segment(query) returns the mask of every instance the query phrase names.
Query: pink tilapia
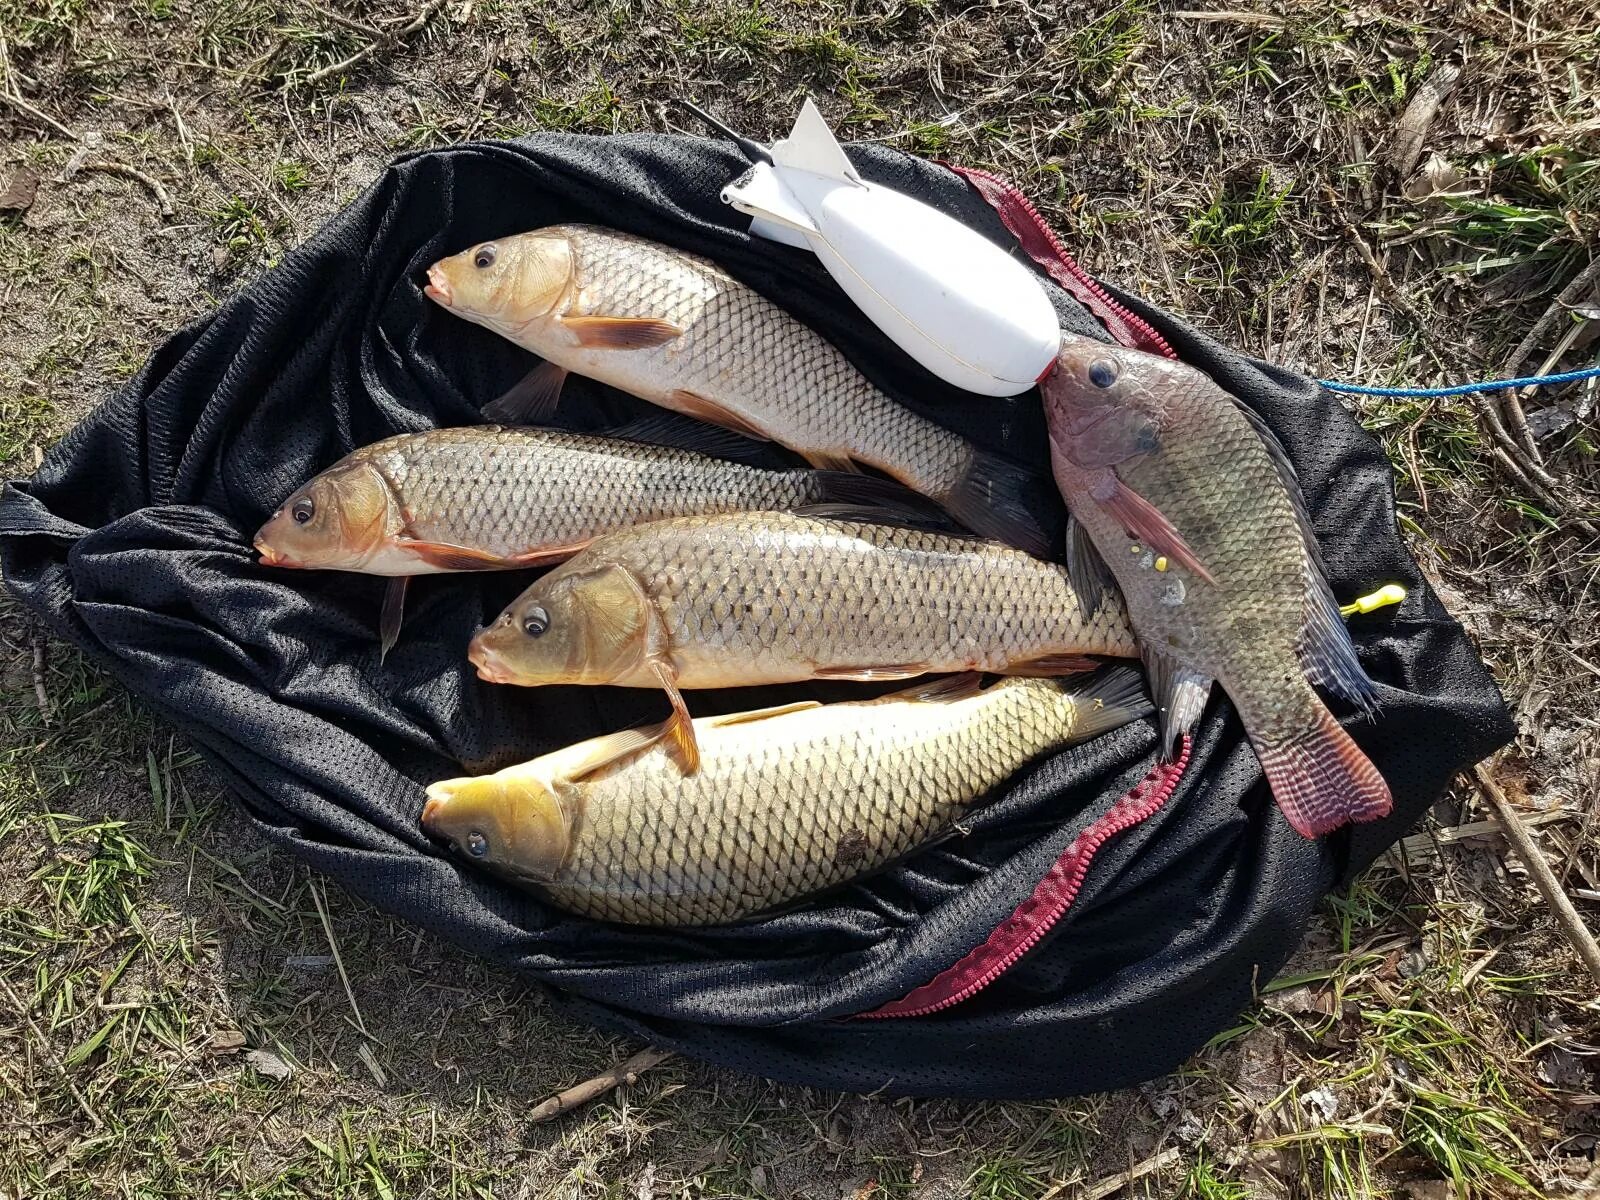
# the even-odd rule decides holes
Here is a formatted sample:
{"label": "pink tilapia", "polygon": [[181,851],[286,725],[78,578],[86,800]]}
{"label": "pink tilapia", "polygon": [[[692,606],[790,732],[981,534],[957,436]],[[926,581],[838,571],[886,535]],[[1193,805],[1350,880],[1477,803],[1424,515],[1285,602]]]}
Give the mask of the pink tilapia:
{"label": "pink tilapia", "polygon": [[1087,605],[1112,576],[1120,586],[1151,676],[1168,746],[1199,719],[1213,680],[1222,684],[1240,714],[1276,800],[1293,828],[1308,837],[1386,815],[1392,806],[1388,785],[1313,690],[1320,685],[1369,713],[1376,708],[1376,690],[1359,663],[1329,587],[1292,466],[1271,432],[1249,410],[1197,368],[1147,353],[1068,336],[1053,371],[1042,384],[1057,482],[1074,517],[1068,546],[1070,571]]}

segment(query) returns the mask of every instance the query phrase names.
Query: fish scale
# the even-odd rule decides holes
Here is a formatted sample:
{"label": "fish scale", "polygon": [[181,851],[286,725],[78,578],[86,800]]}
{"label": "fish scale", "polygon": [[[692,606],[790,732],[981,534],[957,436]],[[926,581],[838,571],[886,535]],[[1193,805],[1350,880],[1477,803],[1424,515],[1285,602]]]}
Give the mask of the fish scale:
{"label": "fish scale", "polygon": [[[739,724],[694,723],[704,758],[699,773],[686,779],[667,750],[655,747],[577,782],[556,782],[555,790],[581,818],[559,873],[538,885],[559,905],[582,915],[639,925],[700,925],[734,920],[846,882],[902,857],[952,825],[966,809],[1040,753],[1132,716],[1101,717],[1092,695],[1075,696],[1049,680],[1011,679],[959,699],[923,699],[903,695],[817,708]],[[501,774],[538,774],[538,761]]]}
{"label": "fish scale", "polygon": [[534,391],[538,399],[506,401],[496,412],[526,416],[548,412],[563,372],[571,371],[613,386],[664,407],[778,442],[820,466],[841,467],[852,462],[873,467],[937,501],[968,526],[1043,555],[1051,542],[1030,505],[1032,482],[1028,469],[981,451],[962,436],[900,404],[870,381],[830,341],[709,260],[623,232],[586,224],[552,226],[487,243],[430,267],[430,296],[464,318],[486,325],[560,369]]}
{"label": "fish scale", "polygon": [[[601,564],[621,565],[637,579],[659,614],[680,687],[697,688],[813,679],[819,666],[834,672],[899,667],[911,673],[969,670],[1004,671],[1035,659],[1064,654],[1134,657],[1139,651],[1115,597],[1087,616],[1064,570],[997,543],[919,529],[770,512],[679,518],[608,534],[533,587],[540,595],[559,585],[564,574],[585,574]],[[649,687],[654,681],[644,667],[614,682]]]}
{"label": "fish scale", "polygon": [[618,526],[686,513],[793,507],[817,501],[827,494],[816,473],[808,470],[768,470],[708,457],[685,449],[549,430],[484,426],[399,435],[358,450],[345,461],[370,462],[390,481],[409,518],[407,535],[418,540],[475,547],[492,554],[510,556],[535,546],[579,543]]}

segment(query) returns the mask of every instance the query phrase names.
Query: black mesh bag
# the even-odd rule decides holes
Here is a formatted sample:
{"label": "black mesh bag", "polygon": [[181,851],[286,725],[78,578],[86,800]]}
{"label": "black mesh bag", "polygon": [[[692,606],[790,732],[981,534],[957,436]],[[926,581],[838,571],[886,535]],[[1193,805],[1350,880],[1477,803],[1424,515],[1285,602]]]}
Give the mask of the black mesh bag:
{"label": "black mesh bag", "polygon": [[[480,683],[463,657],[468,637],[529,581],[527,573],[439,576],[413,582],[402,641],[382,664],[374,631],[384,580],[337,573],[272,571],[257,564],[248,539],[293,487],[352,449],[393,433],[469,423],[531,364],[524,351],[435,307],[420,291],[426,265],[477,241],[564,220],[599,222],[709,256],[834,341],[875,383],[912,408],[1049,476],[1037,394],[999,401],[960,393],[931,379],[860,316],[810,254],[752,240],[718,191],[747,164],[722,144],[661,136],[547,136],[422,153],[401,160],[315,237],[209,317],[170,337],[135,379],[61,440],[32,479],[8,485],[0,504],[0,568],[20,600],[195,742],[226,778],[264,836],[377,905],[548,986],[553,1001],[591,1022],[737,1069],[826,1088],[1002,1098],[1060,1096],[1121,1086],[1170,1070],[1228,1024],[1293,951],[1320,896],[1362,868],[1418,818],[1455,773],[1510,737],[1503,702],[1464,634],[1426,585],[1396,532],[1391,473],[1378,444],[1304,376],[1232,353],[1150,306],[1121,296],[1179,351],[1252,406],[1279,435],[1299,471],[1337,596],[1349,598],[1391,581],[1410,589],[1404,604],[1351,623],[1363,662],[1381,689],[1383,718],[1352,731],[1393,787],[1392,817],[1312,843],[1293,833],[1275,809],[1231,706],[1214,696],[1180,769],[1157,770],[1155,729],[1147,721],[1041,758],[969,818],[970,832],[864,881],[764,920],[691,932],[631,929],[571,917],[450,859],[418,826],[427,782],[498,767],[663,714],[659,695],[620,689],[513,689]],[[850,151],[864,175],[914,194],[1011,246],[995,211],[950,170],[875,146]],[[612,429],[648,411],[639,401],[574,379],[560,409],[571,428]],[[694,694],[700,714],[860,693],[832,686]],[[1107,337],[1086,308],[1050,285],[1067,329]]]}

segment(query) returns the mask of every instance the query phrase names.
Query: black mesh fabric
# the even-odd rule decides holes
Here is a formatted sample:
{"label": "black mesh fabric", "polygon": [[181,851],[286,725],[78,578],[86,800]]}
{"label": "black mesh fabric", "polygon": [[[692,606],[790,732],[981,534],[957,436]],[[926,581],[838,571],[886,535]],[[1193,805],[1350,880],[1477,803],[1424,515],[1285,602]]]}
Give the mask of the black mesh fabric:
{"label": "black mesh fabric", "polygon": [[[1051,1097],[1124,1085],[1171,1069],[1232,1019],[1295,948],[1318,896],[1368,862],[1417,819],[1454,773],[1511,735],[1502,700],[1460,629],[1426,586],[1396,533],[1389,469],[1379,447],[1331,398],[1299,375],[1234,354],[1151,307],[1129,299],[1181,352],[1255,407],[1280,435],[1299,469],[1338,596],[1348,598],[1394,580],[1411,590],[1404,605],[1353,622],[1363,661],[1381,688],[1384,717],[1353,732],[1392,784],[1397,808],[1389,820],[1313,843],[1296,836],[1276,812],[1230,706],[1214,698],[1197,732],[1194,761],[1170,802],[1153,818],[1103,845],[1069,914],[1017,964],[970,1000],[928,1018],[848,1020],[908,992],[956,962],[1007,917],[1071,841],[1151,766],[1156,735],[1146,722],[1043,758],[970,819],[970,832],[872,879],[766,920],[696,932],[643,931],[572,918],[448,858],[418,827],[427,781],[494,768],[664,713],[659,694],[612,689],[513,689],[478,682],[463,656],[469,635],[529,581],[527,573],[423,578],[412,584],[403,639],[382,665],[374,631],[384,581],[336,573],[276,572],[255,563],[248,537],[292,488],[351,449],[397,432],[468,423],[530,365],[524,352],[428,303],[420,290],[425,266],[474,242],[558,221],[597,221],[707,255],[826,335],[890,395],[983,444],[1047,473],[1046,442],[1036,394],[1002,401],[962,394],[931,379],[860,316],[809,254],[752,240],[717,193],[746,164],[725,146],[692,138],[550,136],[422,153],[400,160],[318,235],[209,317],[172,336],[138,376],[54,448],[33,479],[8,485],[0,504],[0,566],[20,599],[193,740],[227,778],[265,836],[380,907],[548,985],[554,1000],[590,1020],[732,1068],[829,1088],[987,1097]],[[913,193],[1006,243],[999,220],[953,173],[877,146],[850,150],[865,176]],[[640,402],[575,379],[560,410],[571,428],[611,428],[648,410]],[[699,714],[760,706],[805,694],[837,699],[860,693],[838,686],[692,694]],[[1089,314],[1051,288],[1067,328],[1104,337]]]}

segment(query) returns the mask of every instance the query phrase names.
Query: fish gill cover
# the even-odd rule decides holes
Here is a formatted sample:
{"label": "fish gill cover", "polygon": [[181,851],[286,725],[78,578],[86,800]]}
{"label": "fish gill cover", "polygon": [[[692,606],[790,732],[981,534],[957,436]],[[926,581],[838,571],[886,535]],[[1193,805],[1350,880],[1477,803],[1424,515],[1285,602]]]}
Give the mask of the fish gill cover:
{"label": "fish gill cover", "polygon": [[[792,1082],[860,1090],[1014,1098],[1099,1091],[1166,1072],[1226,1025],[1295,948],[1317,897],[1371,860],[1425,810],[1455,772],[1510,738],[1499,691],[1404,549],[1395,527],[1390,470],[1376,442],[1305,377],[1231,352],[1142,301],[1117,294],[1179,352],[1256,410],[1282,442],[1299,476],[1336,596],[1346,599],[1392,581],[1408,588],[1407,601],[1351,625],[1362,663],[1379,687],[1382,716],[1349,730],[1394,790],[1391,817],[1308,842],[1280,819],[1231,706],[1215,697],[1194,733],[1187,770],[1126,829],[1118,805],[1155,761],[1156,727],[1143,720],[1038,760],[965,822],[969,834],[829,896],[754,923],[659,933],[572,917],[454,861],[418,825],[428,782],[497,769],[562,745],[664,715],[659,695],[607,689],[521,691],[480,684],[462,648],[528,581],[521,573],[422,578],[412,585],[405,634],[383,663],[373,629],[386,581],[337,573],[272,572],[251,551],[251,536],[294,488],[354,449],[395,433],[477,423],[480,409],[528,371],[526,352],[445,312],[422,294],[426,266],[479,241],[565,220],[600,223],[708,256],[822,333],[884,392],[984,448],[1049,472],[1037,394],[999,400],[962,395],[930,378],[855,314],[813,257],[753,242],[717,194],[745,163],[714,142],[649,135],[597,139],[551,135],[510,143],[467,145],[403,158],[310,241],[210,316],[173,335],[143,370],[0,498],[0,570],[21,600],[194,741],[225,775],[264,835],[387,910],[549,985],[558,1000],[589,1019],[714,1062]],[[1093,861],[1051,931],[971,996],[928,1017],[845,1021],[909,995],[986,943],[1072,847],[1093,843]],[[1002,242],[1009,236],[990,208],[954,173],[878,146],[850,150],[861,173],[927,200]],[[592,432],[640,418],[645,405],[577,378],[568,381],[559,423]],[[861,694],[846,684],[700,693],[697,713]],[[1081,306],[1052,285],[1052,298],[1069,333],[1107,337]],[[1041,523],[1061,520],[1048,486],[1034,500]]]}

